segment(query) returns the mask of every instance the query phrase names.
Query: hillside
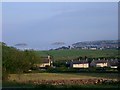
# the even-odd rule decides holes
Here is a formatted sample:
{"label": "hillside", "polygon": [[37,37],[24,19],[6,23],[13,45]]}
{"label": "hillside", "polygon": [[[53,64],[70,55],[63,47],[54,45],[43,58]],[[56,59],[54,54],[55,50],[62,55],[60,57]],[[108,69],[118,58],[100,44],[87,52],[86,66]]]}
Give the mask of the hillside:
{"label": "hillside", "polygon": [[105,57],[118,57],[118,50],[81,50],[83,49],[79,50],[73,49],[71,50],[57,50],[43,51],[35,51],[36,54],[40,56],[47,56],[48,54],[52,56],[53,56],[54,60],[71,60],[78,57],[85,57],[86,56],[90,58],[94,58]]}
{"label": "hillside", "polygon": [[[118,45],[119,47],[118,43],[119,45],[120,43],[118,40],[98,40],[94,41],[89,41],[77,42],[72,44],[68,46],[64,46],[64,45],[53,50],[59,50],[72,49],[93,49],[91,50],[95,49],[94,50],[98,49],[96,50],[110,49],[119,49]],[[54,49],[49,49],[52,50]]]}
{"label": "hillside", "polygon": [[75,48],[77,47],[81,48],[80,47],[82,48],[83,47],[91,47],[102,48],[106,49],[111,48],[118,48],[118,40],[101,40],[97,41],[90,41],[78,42],[71,45]]}

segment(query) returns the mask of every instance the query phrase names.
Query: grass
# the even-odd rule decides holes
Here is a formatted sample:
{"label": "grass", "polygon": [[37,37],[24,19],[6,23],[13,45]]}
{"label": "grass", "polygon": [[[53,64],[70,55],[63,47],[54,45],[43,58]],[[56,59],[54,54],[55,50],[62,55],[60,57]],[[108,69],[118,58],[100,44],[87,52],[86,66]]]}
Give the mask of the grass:
{"label": "grass", "polygon": [[[2,84],[4,88],[11,88],[11,89],[12,90],[12,88],[43,88],[45,90],[47,90],[49,88],[57,90],[54,88],[69,88],[67,89],[72,88],[70,89],[78,88],[76,89],[85,88],[115,88],[119,87],[120,89],[120,85],[114,84],[106,84],[90,85],[59,85],[53,86],[49,84],[44,84],[36,85],[32,83],[32,81],[47,80],[62,80],[77,79],[88,79],[103,78],[116,79],[118,75],[117,73],[110,73],[112,74],[106,73],[69,73],[71,74],[63,73],[30,73],[26,74],[10,74],[9,80],[7,82],[3,82],[3,84]],[[28,83],[25,83],[26,82]]]}
{"label": "grass", "polygon": [[84,75],[82,76],[86,75],[84,76],[89,76],[101,78],[114,79],[119,79],[119,74],[117,73],[81,73],[78,75]]}
{"label": "grass", "polygon": [[118,57],[118,50],[53,50],[49,51],[35,51],[36,54],[40,56],[47,56],[45,55],[49,54],[53,56],[55,60],[71,60],[80,56],[82,57],[86,56],[90,58],[94,58],[105,57]]}
{"label": "grass", "polygon": [[19,90],[17,89],[23,89],[21,90],[25,89],[29,89],[27,90],[34,89],[36,90],[37,89],[41,90],[40,89],[44,90],[53,89],[51,90],[55,89],[53,90],[60,89],[82,89],[83,87],[83,89],[87,88],[90,89],[91,88],[96,90],[96,87],[98,89],[102,89],[102,90],[107,88],[111,89],[112,88],[119,90],[117,89],[120,88],[120,84],[112,84],[114,85],[110,84],[109,85],[107,84],[108,85],[104,84],[92,85],[61,85],[57,86],[49,85],[50,84],[47,85],[43,84],[39,85],[35,85],[30,83],[26,83],[25,85],[25,83],[11,82],[3,82],[3,89],[1,90],[4,90],[4,88],[7,88],[7,90],[11,89],[11,90],[15,89]]}
{"label": "grass", "polygon": [[60,74],[56,73],[32,73],[30,74],[10,74],[9,80],[12,81],[10,80],[14,81],[12,80],[21,81],[19,82],[23,81],[36,80],[59,80],[64,79],[62,80],[67,79],[79,79],[92,78],[96,78],[92,76],[88,76],[76,74],[62,74],[58,73]]}
{"label": "grass", "polygon": [[64,73],[31,73],[27,74],[10,74],[9,81],[13,81],[24,82],[31,80],[29,81],[40,80],[59,80],[63,79],[61,80],[74,79],[87,79],[102,78],[117,79],[118,78],[118,74],[116,73],[110,73],[112,74],[106,73],[72,73],[68,74]]}

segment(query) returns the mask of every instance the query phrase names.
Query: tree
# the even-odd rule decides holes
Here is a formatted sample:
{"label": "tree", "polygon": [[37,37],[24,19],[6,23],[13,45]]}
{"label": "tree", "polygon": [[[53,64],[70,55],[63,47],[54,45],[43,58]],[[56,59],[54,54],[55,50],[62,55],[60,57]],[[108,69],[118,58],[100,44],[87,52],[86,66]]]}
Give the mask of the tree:
{"label": "tree", "polygon": [[32,66],[33,68],[34,63],[38,60],[39,57],[37,57],[33,50],[29,51],[31,50],[21,51],[13,47],[9,47],[4,43],[2,43],[2,66],[3,70],[2,68],[3,74],[3,79],[6,79],[9,73],[22,73],[28,71]]}

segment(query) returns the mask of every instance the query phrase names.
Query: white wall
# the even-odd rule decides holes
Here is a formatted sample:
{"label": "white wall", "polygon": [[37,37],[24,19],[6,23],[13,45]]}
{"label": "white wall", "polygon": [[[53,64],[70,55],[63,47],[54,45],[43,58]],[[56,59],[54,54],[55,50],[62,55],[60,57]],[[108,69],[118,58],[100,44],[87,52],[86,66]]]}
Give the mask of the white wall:
{"label": "white wall", "polygon": [[73,68],[88,68],[89,66],[89,64],[87,63],[85,64],[73,64]]}

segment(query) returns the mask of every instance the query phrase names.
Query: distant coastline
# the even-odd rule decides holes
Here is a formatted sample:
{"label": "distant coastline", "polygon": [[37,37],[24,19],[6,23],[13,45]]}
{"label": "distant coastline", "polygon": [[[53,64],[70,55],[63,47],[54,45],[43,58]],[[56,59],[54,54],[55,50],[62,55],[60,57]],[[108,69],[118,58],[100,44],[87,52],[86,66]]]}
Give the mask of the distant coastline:
{"label": "distant coastline", "polygon": [[[99,48],[104,49],[110,49],[108,48],[117,49],[118,47],[118,45],[119,41],[117,40],[95,40],[93,41],[80,41],[79,43],[79,41],[75,43],[71,44],[67,45],[69,44],[54,45],[53,44],[49,45],[44,45],[44,48],[42,45],[42,47],[38,45],[40,47],[35,48],[37,47],[31,47],[29,44],[25,43],[23,43],[27,45],[24,46],[20,44],[22,43],[18,43],[14,45],[9,45],[11,46],[21,50],[27,50],[25,49],[30,50],[30,49],[37,50],[48,50],[63,49],[73,49],[71,48],[77,49],[81,49],[92,48],[96,48],[101,49]],[[17,45],[19,46],[16,46]]]}

